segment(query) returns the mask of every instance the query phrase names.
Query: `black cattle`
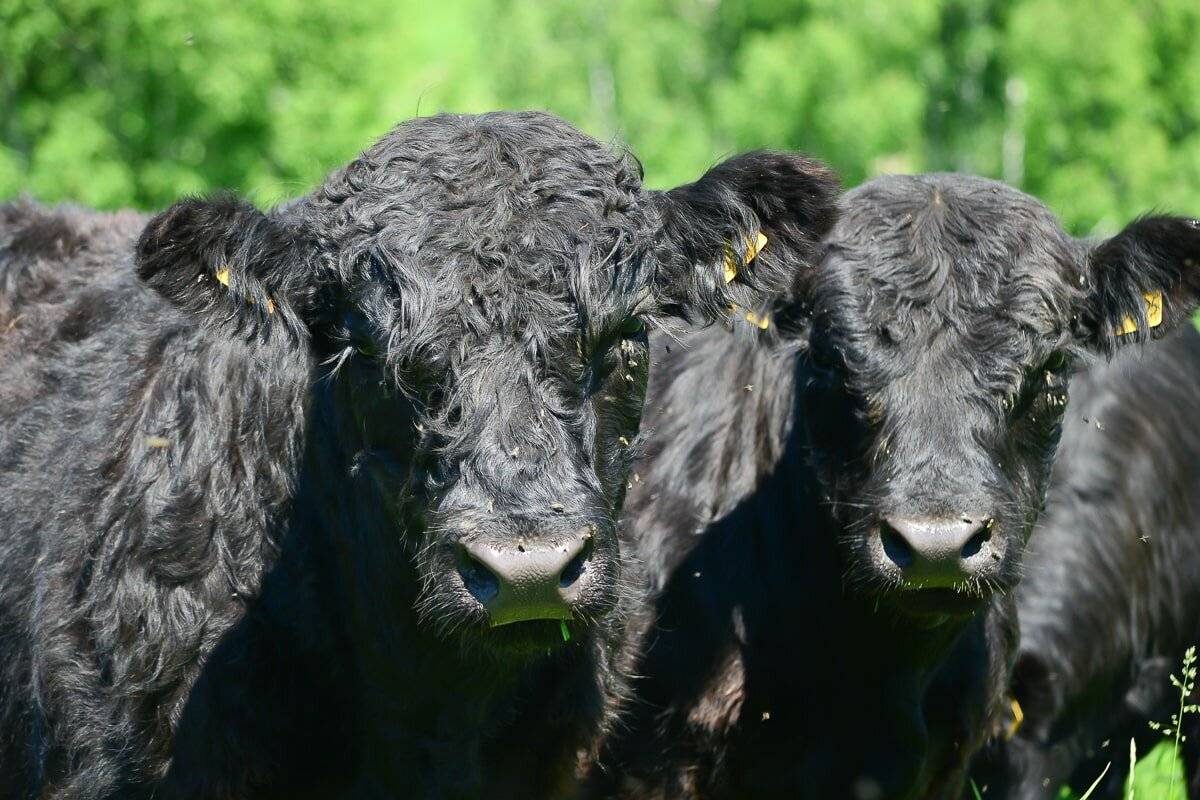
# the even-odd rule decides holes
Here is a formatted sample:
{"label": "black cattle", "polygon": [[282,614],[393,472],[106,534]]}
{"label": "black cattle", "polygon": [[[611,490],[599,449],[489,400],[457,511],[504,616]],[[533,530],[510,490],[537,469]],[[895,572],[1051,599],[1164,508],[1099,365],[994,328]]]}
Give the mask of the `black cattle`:
{"label": "black cattle", "polygon": [[[628,724],[609,739],[590,780],[594,796],[653,798],[958,798],[968,764],[1004,703],[1003,685],[1015,635],[1010,594],[1026,540],[1040,511],[1063,415],[1067,375],[1087,352],[1110,354],[1124,343],[1156,337],[1186,320],[1200,293],[1200,223],[1171,217],[1145,217],[1096,247],[1070,238],[1039,201],[996,182],[954,175],[879,178],[847,194],[822,262],[799,279],[794,296],[774,313],[778,343],[773,348],[717,330],[696,332],[656,363],[645,423],[653,431],[626,509],[629,530],[641,539],[658,595],[643,629],[637,701]],[[1166,310],[1149,312],[1144,292]]]}
{"label": "black cattle", "polygon": [[[693,184],[665,193],[644,191],[637,163],[543,113],[428,117],[403,124],[309,195],[267,214],[234,197],[183,201],[152,219],[15,203],[0,212],[0,798],[542,797],[572,773],[578,752],[607,721],[623,683],[621,621],[637,576],[613,533],[638,428],[648,368],[646,329],[673,315],[712,319],[735,305],[754,310],[797,271],[831,221],[837,184],[826,168],[799,156],[761,153],[730,159]],[[729,273],[761,232],[770,241],[764,253]]]}
{"label": "black cattle", "polygon": [[[1142,755],[1165,738],[1148,724],[1155,721],[1168,727],[1182,700],[1169,676],[1181,674],[1186,648],[1200,644],[1200,360],[1200,334],[1190,327],[1144,354],[1123,355],[1072,380],[1069,407],[1045,511],[1028,549],[1024,577],[1016,592],[1021,641],[1011,689],[1023,719],[1014,714],[976,769],[976,783],[987,798],[1055,798],[1065,782],[1081,794],[1104,774],[1092,798],[1124,798],[1131,738]],[[1200,715],[1187,713],[1181,747],[1189,778],[1190,798],[1200,798]]]}

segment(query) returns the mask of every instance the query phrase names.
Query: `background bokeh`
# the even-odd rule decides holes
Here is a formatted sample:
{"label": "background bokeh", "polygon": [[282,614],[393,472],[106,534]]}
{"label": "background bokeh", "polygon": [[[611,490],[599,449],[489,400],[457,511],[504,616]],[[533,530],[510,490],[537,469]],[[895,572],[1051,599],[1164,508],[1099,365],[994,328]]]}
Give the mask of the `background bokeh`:
{"label": "background bokeh", "polygon": [[48,201],[69,199],[100,207],[161,207],[183,193],[235,187],[264,205],[300,193],[401,119],[442,110],[536,107],[554,110],[599,138],[625,143],[644,161],[649,185],[666,186],[691,179],[725,153],[759,146],[804,149],[831,161],[851,185],[879,171],[962,170],[998,177],[1046,199],[1076,234],[1107,233],[1149,208],[1200,212],[1200,4],[1193,0],[554,0],[186,0],[0,0],[0,198],[24,192]]}
{"label": "background bokeh", "polygon": [[[419,0],[0,0],[0,201],[24,192],[44,201],[72,201],[103,208],[165,206],[180,195],[232,187],[265,206],[302,193],[401,119],[436,112],[530,107],[553,110],[601,139],[628,145],[643,161],[650,186],[665,187],[693,179],[724,155],[761,146],[806,150],[831,162],[851,185],[877,173],[957,169],[997,177],[1043,198],[1076,234],[1107,234],[1152,208],[1200,215],[1200,2],[1191,0]],[[1164,798],[1173,754],[1162,750],[1139,770],[1140,797]]]}

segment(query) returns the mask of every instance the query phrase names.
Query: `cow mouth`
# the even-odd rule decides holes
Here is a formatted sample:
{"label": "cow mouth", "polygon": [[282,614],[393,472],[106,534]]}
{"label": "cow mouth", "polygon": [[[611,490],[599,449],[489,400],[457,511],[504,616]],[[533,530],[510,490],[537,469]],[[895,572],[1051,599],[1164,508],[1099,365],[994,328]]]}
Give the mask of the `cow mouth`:
{"label": "cow mouth", "polygon": [[565,646],[570,646],[585,635],[581,623],[555,619],[539,619],[511,623],[491,628],[481,635],[489,648],[499,653],[517,656],[547,654]]}
{"label": "cow mouth", "polygon": [[940,618],[945,619],[964,618],[975,614],[985,603],[987,599],[976,593],[968,594],[952,588],[924,588],[920,589],[908,589],[894,593],[891,597],[891,602],[898,610],[907,615],[921,620],[930,621]]}

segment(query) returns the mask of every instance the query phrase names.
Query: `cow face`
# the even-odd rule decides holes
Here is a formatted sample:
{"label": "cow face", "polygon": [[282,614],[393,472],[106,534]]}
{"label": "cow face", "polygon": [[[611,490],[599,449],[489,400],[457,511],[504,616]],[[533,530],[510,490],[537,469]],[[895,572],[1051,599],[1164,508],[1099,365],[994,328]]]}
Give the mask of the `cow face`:
{"label": "cow face", "polygon": [[[475,117],[441,116],[403,124],[309,196],[268,218],[242,206],[182,205],[151,224],[142,244],[142,275],[174,297],[151,267],[195,232],[233,226],[244,237],[203,248],[209,277],[233,259],[228,291],[201,275],[202,290],[218,293],[206,303],[249,296],[258,319],[297,317],[330,367],[330,378],[349,387],[341,410],[402,532],[422,584],[416,607],[426,623],[444,634],[459,632],[514,650],[539,651],[585,632],[618,603],[622,564],[614,529],[637,436],[648,371],[647,333],[671,316],[710,319],[728,315],[730,307],[762,308],[815,251],[815,242],[831,222],[836,182],[824,167],[797,156],[755,153],[719,165],[695,183],[663,194],[642,190],[638,165],[547,114],[499,113]],[[758,258],[747,252],[762,234],[769,243]],[[178,302],[195,306],[195,285]]]}
{"label": "cow face", "polygon": [[847,194],[824,261],[811,277],[798,323],[803,331],[802,399],[812,458],[834,513],[844,528],[849,577],[860,590],[881,594],[907,612],[940,616],[971,611],[983,597],[1014,584],[1023,547],[1041,509],[1066,403],[1068,375],[1087,353],[1110,353],[1119,346],[1156,337],[1189,317],[1200,289],[1200,231],[1195,220],[1161,217],[1142,218],[1108,241],[1090,244],[1070,238],[1040,202],[1000,183],[957,175],[879,178]]}

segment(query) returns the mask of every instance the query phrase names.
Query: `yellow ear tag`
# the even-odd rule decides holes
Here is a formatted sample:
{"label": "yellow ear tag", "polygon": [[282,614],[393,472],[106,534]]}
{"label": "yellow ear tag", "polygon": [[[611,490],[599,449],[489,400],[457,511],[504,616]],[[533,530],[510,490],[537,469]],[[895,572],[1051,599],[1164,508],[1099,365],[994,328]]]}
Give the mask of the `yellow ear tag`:
{"label": "yellow ear tag", "polygon": [[[216,272],[215,276],[216,280],[224,286],[229,288],[230,278],[230,271],[229,267],[224,267]],[[275,310],[274,302],[268,298],[267,303],[267,308],[268,314],[273,314]],[[251,302],[253,301],[252,297]]]}
{"label": "yellow ear tag", "polygon": [[1009,741],[1013,739],[1023,724],[1024,718],[1024,713],[1018,701],[1014,698],[1010,698],[1010,706],[1012,713],[1012,718],[1005,726],[1005,740]]}
{"label": "yellow ear tag", "polygon": [[762,330],[767,330],[770,326],[770,319],[765,316],[761,316],[752,312],[745,313],[745,320]]}
{"label": "yellow ear tag", "polygon": [[[1161,325],[1163,317],[1163,298],[1161,289],[1142,293],[1146,304],[1146,316],[1149,327],[1154,328]],[[1131,316],[1127,316],[1119,327],[1115,329],[1115,334],[1119,336],[1137,332],[1138,328],[1136,320]]]}
{"label": "yellow ear tag", "polygon": [[[743,267],[748,264],[763,250],[769,240],[760,230],[755,233],[753,237],[748,238],[746,244],[746,252],[742,262]],[[731,246],[726,245],[724,257],[724,278],[726,284],[732,282],[738,274],[737,260]],[[745,320],[763,331],[770,327],[770,318],[748,311],[744,316]],[[731,311],[736,312],[740,309],[735,305],[731,305]]]}
{"label": "yellow ear tag", "polygon": [[[742,266],[749,264],[767,244],[767,237],[759,230],[753,237],[748,238],[746,243],[747,249],[742,262]],[[724,256],[724,279],[727,284],[735,279],[739,270],[736,257],[731,246],[726,245]]]}

